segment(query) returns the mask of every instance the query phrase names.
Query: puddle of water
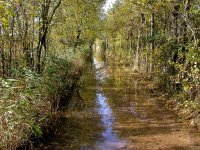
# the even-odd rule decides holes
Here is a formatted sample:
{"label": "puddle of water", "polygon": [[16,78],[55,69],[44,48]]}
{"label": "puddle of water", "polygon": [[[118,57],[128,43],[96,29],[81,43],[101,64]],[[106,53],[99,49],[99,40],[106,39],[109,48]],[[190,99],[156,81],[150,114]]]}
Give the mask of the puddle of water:
{"label": "puddle of water", "polygon": [[104,130],[101,134],[104,140],[103,142],[98,142],[98,148],[101,149],[120,149],[125,148],[125,141],[119,139],[116,134],[113,130],[113,124],[115,119],[112,113],[112,110],[109,105],[107,101],[107,99],[98,83],[102,83],[106,80],[104,80],[107,76],[105,68],[105,63],[102,61],[98,62],[94,57],[94,64],[96,72],[97,87],[96,98],[97,103],[99,107],[98,109],[98,113],[101,117],[102,124],[104,128]]}
{"label": "puddle of water", "polygon": [[[85,85],[80,93],[82,97],[83,101],[80,101],[75,95],[72,101],[71,108],[63,113],[63,117],[56,132],[55,136],[51,138],[39,147],[36,149],[45,149],[54,150],[60,149],[101,150],[124,150],[128,149],[133,150],[157,150],[155,149],[164,150],[196,150],[200,149],[200,134],[193,129],[186,126],[178,120],[176,115],[166,109],[159,103],[155,97],[152,97],[146,85],[148,81],[144,81],[141,76],[135,75],[130,68],[116,65],[117,64],[108,65],[97,56],[94,60],[94,65],[93,70],[89,70],[83,77]],[[81,105],[81,107],[77,107],[77,105]]]}

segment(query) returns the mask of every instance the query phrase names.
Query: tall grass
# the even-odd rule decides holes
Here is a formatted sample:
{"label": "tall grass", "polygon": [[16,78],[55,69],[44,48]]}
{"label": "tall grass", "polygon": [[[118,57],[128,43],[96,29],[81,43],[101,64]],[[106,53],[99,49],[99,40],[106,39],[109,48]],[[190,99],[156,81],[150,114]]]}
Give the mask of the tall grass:
{"label": "tall grass", "polygon": [[26,68],[21,69],[16,71],[16,77],[13,79],[0,79],[0,149],[15,149],[22,144],[28,140],[31,135],[38,137],[42,136],[42,127],[47,126],[48,124],[57,113],[61,106],[60,104],[63,96],[66,96],[72,92],[74,85],[77,81],[81,74],[81,69],[84,64],[84,53],[78,53],[71,55],[73,57],[61,58],[62,57],[49,56],[47,59],[47,63],[43,73],[40,75]]}

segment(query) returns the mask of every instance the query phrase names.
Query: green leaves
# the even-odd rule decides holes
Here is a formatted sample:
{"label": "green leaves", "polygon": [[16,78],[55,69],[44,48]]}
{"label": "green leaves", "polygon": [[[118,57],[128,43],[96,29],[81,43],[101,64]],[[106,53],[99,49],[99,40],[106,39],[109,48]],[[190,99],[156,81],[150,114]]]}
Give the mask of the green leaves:
{"label": "green leaves", "polygon": [[79,46],[85,46],[91,44],[90,42],[94,40],[100,33],[101,27],[102,29],[101,16],[101,7],[103,2],[98,0],[84,0],[86,1],[80,0],[74,0],[70,1],[64,0],[60,8],[60,9],[56,15],[56,20],[58,20],[59,21],[55,22],[56,28],[53,29],[52,33],[53,45],[57,45],[56,48],[59,47],[59,51],[66,51],[66,49],[73,48]]}
{"label": "green leaves", "polygon": [[10,7],[11,5],[7,2],[1,0],[0,3],[0,24],[3,24],[4,27],[8,28],[9,24],[9,17],[11,16],[11,12]]}
{"label": "green leaves", "polygon": [[188,52],[186,54],[186,60],[187,58],[186,63],[187,63],[191,62],[196,64],[196,66],[199,61],[200,63],[200,48],[199,47],[189,46],[188,48]]}
{"label": "green leaves", "polygon": [[[43,114],[43,117],[47,117],[47,114],[50,113],[50,108],[49,104],[47,99],[46,101],[46,93],[43,86],[43,82],[39,79],[35,77],[34,73],[27,69],[24,72],[24,78],[12,79],[2,79],[0,89],[0,118],[3,117],[5,122],[0,122],[0,137],[6,137],[1,139],[1,142],[5,144],[10,141],[14,138],[17,143],[16,139],[23,141],[26,136],[30,135],[30,131],[37,136],[41,136],[42,132],[39,126],[41,125],[42,121],[36,122],[35,114],[39,113]],[[46,108],[44,110],[40,108]],[[2,146],[0,142],[0,148]]]}
{"label": "green leaves", "polygon": [[43,134],[42,131],[41,127],[37,125],[33,125],[31,128],[31,129],[33,133],[36,137],[42,137]]}

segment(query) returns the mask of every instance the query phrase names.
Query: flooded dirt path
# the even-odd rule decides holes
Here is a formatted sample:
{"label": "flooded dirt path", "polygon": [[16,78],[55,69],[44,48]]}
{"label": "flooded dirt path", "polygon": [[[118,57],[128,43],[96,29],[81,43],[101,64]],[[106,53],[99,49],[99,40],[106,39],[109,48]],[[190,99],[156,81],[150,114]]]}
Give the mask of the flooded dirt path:
{"label": "flooded dirt path", "polygon": [[56,135],[36,149],[63,150],[79,149],[82,150],[137,150],[177,150],[200,149],[200,134],[195,130],[185,125],[178,120],[176,115],[164,108],[155,97],[153,97],[148,88],[146,81],[142,80],[142,76],[135,75],[129,67],[125,67],[121,65],[108,65],[99,57],[94,57],[93,69],[89,69],[82,78],[83,86],[80,91],[81,99],[76,92],[68,108],[63,114],[61,121],[57,129]]}

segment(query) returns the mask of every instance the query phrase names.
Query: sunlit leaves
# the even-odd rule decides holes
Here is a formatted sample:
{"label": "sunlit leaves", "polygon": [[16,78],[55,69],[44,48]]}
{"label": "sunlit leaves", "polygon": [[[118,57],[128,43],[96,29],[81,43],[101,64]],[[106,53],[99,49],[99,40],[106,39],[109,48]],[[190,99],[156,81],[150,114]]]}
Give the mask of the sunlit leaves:
{"label": "sunlit leaves", "polygon": [[1,24],[7,28],[9,25],[9,17],[11,16],[11,12],[10,7],[11,6],[10,3],[4,1],[0,1],[0,26]]}
{"label": "sunlit leaves", "polygon": [[54,38],[53,42],[61,49],[62,49],[64,52],[66,48],[72,47],[72,48],[78,43],[79,47],[81,45],[86,46],[84,45],[89,45],[100,33],[101,27],[102,29],[101,18],[101,9],[103,2],[104,1],[94,0],[74,0],[70,1],[64,0],[56,16],[56,22],[53,23],[57,26],[52,32],[53,38]]}

